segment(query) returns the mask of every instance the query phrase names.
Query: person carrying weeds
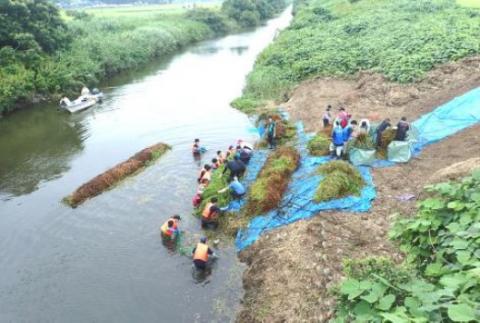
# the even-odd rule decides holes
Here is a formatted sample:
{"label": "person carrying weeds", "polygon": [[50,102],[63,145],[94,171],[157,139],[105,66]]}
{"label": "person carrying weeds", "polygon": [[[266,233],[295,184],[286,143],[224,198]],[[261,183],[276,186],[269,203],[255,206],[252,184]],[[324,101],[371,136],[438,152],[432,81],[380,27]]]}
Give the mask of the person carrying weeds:
{"label": "person carrying weeds", "polygon": [[267,141],[269,145],[269,149],[274,149],[275,147],[276,127],[276,122],[271,118],[273,117],[269,117],[268,121],[266,135],[267,133]]}
{"label": "person carrying weeds", "polygon": [[400,121],[398,122],[397,127],[397,128],[394,140],[397,141],[405,141],[406,137],[407,137],[407,133],[410,129],[409,123],[407,121],[406,117],[402,117]]}
{"label": "person carrying weeds", "polygon": [[218,200],[216,197],[212,197],[210,201],[206,204],[204,209],[202,212],[201,224],[202,228],[206,228],[211,227],[215,228],[218,227],[218,217],[220,214],[221,210],[217,205]]}
{"label": "person carrying weeds", "polygon": [[222,175],[228,170],[230,171],[230,175],[229,179],[232,180],[235,176],[238,177],[244,176],[243,175],[246,169],[246,165],[241,161],[238,155],[235,155],[233,160],[228,162],[225,167],[223,172]]}
{"label": "person carrying weeds", "polygon": [[332,141],[330,145],[330,151],[332,155],[332,157],[340,158],[342,155],[344,144],[344,132],[339,120],[336,120],[335,123],[332,133]]}
{"label": "person carrying weeds", "polygon": [[200,270],[205,270],[207,266],[209,260],[209,256],[214,256],[214,252],[213,251],[207,244],[207,238],[203,236],[200,240],[200,241],[192,251],[193,265],[194,263],[195,269],[196,268]]}
{"label": "person carrying weeds", "polygon": [[389,127],[391,127],[390,119],[389,118],[385,118],[387,119],[383,120],[376,130],[376,139],[377,147],[380,147],[382,144],[382,133]]}
{"label": "person carrying weeds", "polygon": [[244,186],[238,181],[238,177],[235,176],[228,186],[223,189],[219,190],[218,193],[224,193],[229,190],[233,198],[240,198],[245,195],[246,191]]}

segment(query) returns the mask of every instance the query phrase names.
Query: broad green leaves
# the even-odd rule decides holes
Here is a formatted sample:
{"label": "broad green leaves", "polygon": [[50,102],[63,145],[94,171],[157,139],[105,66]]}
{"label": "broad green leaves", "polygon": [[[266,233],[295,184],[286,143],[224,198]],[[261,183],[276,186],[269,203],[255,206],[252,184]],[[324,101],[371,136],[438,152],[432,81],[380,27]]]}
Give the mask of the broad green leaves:
{"label": "broad green leaves", "polygon": [[343,283],[340,289],[339,306],[342,310],[340,317],[347,321],[358,322],[368,320],[374,322],[480,322],[480,171],[474,175],[456,183],[445,183],[431,186],[427,189],[435,195],[419,203],[419,210],[416,217],[397,220],[390,233],[390,237],[399,242],[401,248],[406,254],[407,271],[402,267],[378,258],[347,263],[345,272],[349,278]]}

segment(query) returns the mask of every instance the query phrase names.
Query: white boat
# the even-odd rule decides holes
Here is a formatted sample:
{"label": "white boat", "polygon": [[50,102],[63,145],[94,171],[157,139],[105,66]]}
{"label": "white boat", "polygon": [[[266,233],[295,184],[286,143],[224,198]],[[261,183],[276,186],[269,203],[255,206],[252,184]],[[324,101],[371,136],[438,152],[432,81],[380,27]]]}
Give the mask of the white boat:
{"label": "white boat", "polygon": [[102,101],[103,93],[95,89],[91,92],[87,89],[86,91],[82,89],[82,95],[75,100],[71,102],[66,96],[60,100],[60,107],[66,110],[71,113],[73,113],[81,111],[91,107],[97,103]]}

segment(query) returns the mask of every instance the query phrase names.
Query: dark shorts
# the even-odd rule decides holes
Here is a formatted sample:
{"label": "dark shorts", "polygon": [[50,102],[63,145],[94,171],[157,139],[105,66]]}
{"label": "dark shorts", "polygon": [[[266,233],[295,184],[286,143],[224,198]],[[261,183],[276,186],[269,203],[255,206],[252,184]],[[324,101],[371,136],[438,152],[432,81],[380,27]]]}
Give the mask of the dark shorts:
{"label": "dark shorts", "polygon": [[202,260],[197,259],[193,261],[194,264],[196,268],[201,270],[205,270],[207,266],[207,262],[206,262]]}
{"label": "dark shorts", "polygon": [[209,221],[202,218],[201,223],[202,228],[214,228],[218,227],[218,222],[215,220],[211,220]]}
{"label": "dark shorts", "polygon": [[329,120],[327,119],[323,119],[323,127],[325,128],[329,126],[330,124]]}
{"label": "dark shorts", "polygon": [[246,193],[240,194],[236,193],[235,191],[231,191],[231,195],[235,198],[240,198],[246,195],[244,194]]}

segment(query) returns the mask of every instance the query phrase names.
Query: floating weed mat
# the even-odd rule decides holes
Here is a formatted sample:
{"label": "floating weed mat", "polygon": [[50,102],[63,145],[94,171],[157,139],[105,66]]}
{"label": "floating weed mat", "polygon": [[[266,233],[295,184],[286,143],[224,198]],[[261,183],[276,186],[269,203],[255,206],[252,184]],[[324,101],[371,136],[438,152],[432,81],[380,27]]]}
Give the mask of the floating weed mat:
{"label": "floating weed mat", "polygon": [[144,149],[133,156],[126,161],[119,164],[92,179],[78,188],[70,195],[64,198],[62,201],[74,208],[88,199],[98,195],[107,190],[125,178],[132,175],[146,167],[159,158],[171,147],[163,143],[159,143]]}
{"label": "floating weed mat", "polygon": [[251,216],[257,215],[263,212],[269,211],[277,207],[282,198],[283,194],[286,190],[292,174],[298,167],[300,159],[300,153],[293,147],[285,146],[279,148],[272,154],[268,158],[257,179],[250,189],[245,213]]}
{"label": "floating weed mat", "polygon": [[360,195],[361,190],[365,183],[359,171],[350,164],[344,161],[332,161],[318,167],[317,172],[325,178],[321,181],[315,194],[315,202],[321,202],[353,195],[357,196]]}

